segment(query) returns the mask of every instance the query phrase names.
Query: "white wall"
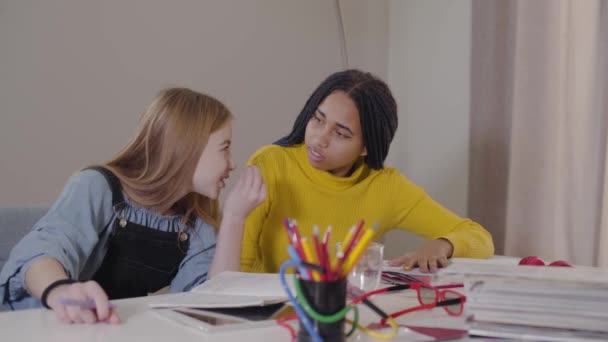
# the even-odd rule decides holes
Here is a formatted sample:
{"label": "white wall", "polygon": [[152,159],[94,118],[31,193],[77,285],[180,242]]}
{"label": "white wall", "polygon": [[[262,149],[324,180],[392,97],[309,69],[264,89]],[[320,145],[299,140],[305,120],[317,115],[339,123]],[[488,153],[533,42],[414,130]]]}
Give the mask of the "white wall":
{"label": "white wall", "polygon": [[[471,0],[444,0],[391,0],[389,4],[390,21],[389,30],[388,81],[397,100],[399,108],[399,128],[388,160],[416,183],[424,187],[431,196],[448,208],[461,215],[466,215],[468,171],[470,70],[471,24]],[[388,257],[416,248],[422,240],[412,234],[394,230],[385,236]]]}
{"label": "white wall", "polygon": [[[326,0],[216,0],[212,1],[186,0],[110,0],[93,2],[72,0],[8,0],[0,2],[0,206],[52,202],[70,174],[88,164],[109,159],[125,144],[134,131],[139,115],[160,89],[169,86],[187,86],[216,96],[231,108],[236,117],[234,129],[234,155],[238,165],[243,165],[250,154],[259,147],[272,142],[287,132],[311,92],[327,75],[343,68],[334,2]],[[351,65],[386,77],[388,43],[388,1],[341,1]]]}

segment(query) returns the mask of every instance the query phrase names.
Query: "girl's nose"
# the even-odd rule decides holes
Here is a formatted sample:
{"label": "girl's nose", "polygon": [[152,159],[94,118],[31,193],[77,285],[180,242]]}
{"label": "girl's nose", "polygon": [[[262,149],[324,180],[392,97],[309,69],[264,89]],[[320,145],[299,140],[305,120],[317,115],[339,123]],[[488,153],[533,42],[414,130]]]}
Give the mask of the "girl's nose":
{"label": "girl's nose", "polygon": [[323,131],[324,132],[319,132],[315,140],[315,144],[317,147],[324,148],[328,147],[329,142],[329,138],[327,132]]}

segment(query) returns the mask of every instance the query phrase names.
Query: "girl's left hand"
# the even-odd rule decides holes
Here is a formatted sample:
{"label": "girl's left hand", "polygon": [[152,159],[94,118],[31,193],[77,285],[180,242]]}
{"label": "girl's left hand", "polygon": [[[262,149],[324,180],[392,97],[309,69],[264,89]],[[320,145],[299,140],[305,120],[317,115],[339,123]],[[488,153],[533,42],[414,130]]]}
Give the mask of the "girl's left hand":
{"label": "girl's left hand", "polygon": [[263,202],[266,197],[266,187],[260,171],[257,166],[251,166],[246,168],[233,188],[227,198],[224,205],[224,218],[228,218],[239,220],[244,220],[252,210]]}
{"label": "girl's left hand", "polygon": [[417,250],[403,255],[389,261],[389,266],[401,266],[402,264],[405,270],[418,266],[420,271],[424,273],[432,272],[431,273],[436,272],[438,268],[446,267],[449,264],[448,259],[453,254],[453,245],[446,239],[439,239],[431,240],[426,242]]}

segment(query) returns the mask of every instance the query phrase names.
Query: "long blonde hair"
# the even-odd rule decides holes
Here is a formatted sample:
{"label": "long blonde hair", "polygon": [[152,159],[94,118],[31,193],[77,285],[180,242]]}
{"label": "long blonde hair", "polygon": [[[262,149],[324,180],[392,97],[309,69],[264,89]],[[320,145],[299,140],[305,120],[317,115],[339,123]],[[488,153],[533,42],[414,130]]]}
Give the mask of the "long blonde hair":
{"label": "long blonde hair", "polygon": [[[123,190],[134,201],[146,207],[160,209],[161,213],[169,211],[176,214],[184,215],[184,222],[198,217],[213,225],[217,230],[219,215],[219,202],[194,192],[190,192],[194,170],[211,134],[219,129],[231,119],[232,115],[225,105],[213,97],[185,88],[170,88],[162,91],[142,115],[136,135],[116,157],[102,166],[110,170],[120,179]],[[184,197],[184,189],[189,189]]]}

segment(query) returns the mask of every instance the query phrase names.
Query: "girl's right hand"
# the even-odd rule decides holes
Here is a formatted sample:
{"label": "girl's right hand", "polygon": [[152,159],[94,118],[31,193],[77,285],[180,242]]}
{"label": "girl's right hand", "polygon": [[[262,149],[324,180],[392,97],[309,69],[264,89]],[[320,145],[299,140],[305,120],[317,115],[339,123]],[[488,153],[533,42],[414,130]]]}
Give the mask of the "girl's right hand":
{"label": "girl's right hand", "polygon": [[[60,320],[66,323],[88,323],[107,322],[118,325],[121,321],[115,311],[111,308],[108,297],[105,292],[97,282],[94,281],[80,282],[58,286],[50,291],[47,302]],[[85,303],[90,302],[94,303],[94,308],[70,304],[66,305],[67,301],[74,303],[80,302]]]}
{"label": "girl's right hand", "polygon": [[224,218],[230,217],[231,219],[244,220],[252,210],[263,202],[266,197],[266,187],[260,171],[257,166],[250,166],[246,168],[233,188],[227,198],[224,207]]}

